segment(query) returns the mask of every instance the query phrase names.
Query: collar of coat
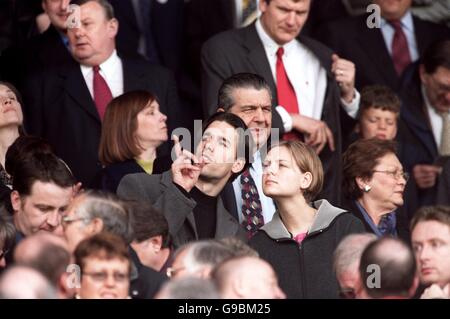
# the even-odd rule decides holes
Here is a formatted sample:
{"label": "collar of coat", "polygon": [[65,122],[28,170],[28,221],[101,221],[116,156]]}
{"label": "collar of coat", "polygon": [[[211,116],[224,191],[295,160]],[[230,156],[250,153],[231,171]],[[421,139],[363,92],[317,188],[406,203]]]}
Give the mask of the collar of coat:
{"label": "collar of coat", "polygon": [[[310,229],[309,234],[317,232],[321,232],[330,226],[330,225],[339,215],[348,212],[342,209],[332,206],[327,200],[324,199],[313,202],[312,205],[317,211],[316,217]],[[272,221],[263,226],[261,229],[266,232],[268,236],[275,240],[288,239],[292,239],[292,235],[287,229],[284,224],[278,211],[273,215]]]}

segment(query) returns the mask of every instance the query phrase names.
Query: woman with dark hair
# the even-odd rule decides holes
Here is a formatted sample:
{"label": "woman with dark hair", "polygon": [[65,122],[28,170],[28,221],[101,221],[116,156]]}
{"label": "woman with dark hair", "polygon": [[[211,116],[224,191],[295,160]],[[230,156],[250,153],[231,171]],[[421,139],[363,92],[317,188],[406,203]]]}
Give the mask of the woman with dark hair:
{"label": "woman with dark hair", "polygon": [[22,131],[23,115],[21,105],[21,98],[19,93],[15,87],[6,82],[0,82],[0,103],[1,107],[0,112],[0,182],[2,189],[6,186],[10,188],[12,184],[11,177],[4,169],[6,153],[10,145],[18,138]]}
{"label": "woman with dark hair", "polygon": [[343,156],[343,176],[344,206],[363,222],[367,232],[373,233],[379,237],[387,235],[401,238],[409,242],[409,233],[406,215],[400,208],[404,205],[403,195],[409,175],[403,171],[403,167],[396,155],[396,145],[394,141],[375,139],[363,139],[351,144]]}
{"label": "woman with dark hair", "polygon": [[333,271],[333,254],[341,239],[351,233],[356,233],[365,231],[360,221],[351,214],[342,209],[333,206],[326,200],[311,201],[321,192],[323,181],[323,169],[321,161],[311,147],[299,141],[288,141],[272,147],[268,153],[263,164],[263,190],[265,195],[271,197],[275,202],[278,209],[274,215],[272,221],[263,226],[248,243],[259,253],[261,258],[265,259],[272,265],[278,276],[280,286],[289,298],[338,298],[338,284]]}
{"label": "woman with dark hair", "polygon": [[140,173],[144,172],[149,174],[160,173],[170,168],[171,162],[169,158],[159,159],[157,148],[168,139],[167,116],[160,112],[158,101],[154,95],[145,91],[132,91],[115,98],[108,105],[102,126],[102,131],[99,150],[99,159],[104,166],[101,175],[99,188],[110,191],[115,193],[120,180],[127,174]]}

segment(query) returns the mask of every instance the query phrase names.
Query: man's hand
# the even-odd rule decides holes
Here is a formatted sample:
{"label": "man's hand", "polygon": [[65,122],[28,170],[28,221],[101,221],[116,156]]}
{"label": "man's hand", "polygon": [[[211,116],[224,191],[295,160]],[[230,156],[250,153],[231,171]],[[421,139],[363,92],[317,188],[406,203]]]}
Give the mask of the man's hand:
{"label": "man's hand", "polygon": [[173,163],[171,167],[173,178],[173,182],[179,185],[184,188],[189,193],[193,187],[198,180],[202,166],[202,164],[195,155],[191,153],[186,150],[183,150],[180,144],[178,136],[173,135],[172,139],[174,142],[175,153],[177,158]]}
{"label": "man's hand", "polygon": [[336,80],[339,85],[341,92],[341,98],[348,103],[351,103],[355,95],[355,88],[354,90],[355,82],[355,65],[350,61],[340,58],[338,55],[334,54],[332,56],[332,66],[331,71],[334,75]]}
{"label": "man's hand", "polygon": [[442,168],[433,165],[419,164],[420,165],[415,165],[413,169],[413,176],[415,181],[419,188],[424,189],[430,188],[434,186],[436,182],[437,175],[441,172]]}
{"label": "man's hand", "polygon": [[420,299],[450,299],[450,284],[448,284],[443,288],[442,288],[437,284],[433,284],[425,290],[423,294],[421,295]]}
{"label": "man's hand", "polygon": [[331,131],[325,122],[301,115],[297,114],[291,114],[293,122],[293,128],[298,131],[305,135],[305,143],[313,147],[318,155],[322,151],[326,144],[328,143],[331,150],[334,151],[335,149],[334,139]]}

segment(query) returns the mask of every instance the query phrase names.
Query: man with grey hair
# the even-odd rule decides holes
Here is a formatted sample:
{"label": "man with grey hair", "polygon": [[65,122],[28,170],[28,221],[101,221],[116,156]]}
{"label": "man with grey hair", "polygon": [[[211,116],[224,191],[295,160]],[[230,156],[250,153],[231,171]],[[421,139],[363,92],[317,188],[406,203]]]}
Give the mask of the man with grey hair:
{"label": "man with grey hair", "polygon": [[14,251],[14,260],[16,264],[32,268],[38,271],[47,278],[52,285],[56,288],[56,292],[58,299],[72,298],[75,292],[69,284],[69,274],[66,270],[71,260],[71,256],[66,241],[62,238],[49,233],[37,233],[22,240],[16,247]]}
{"label": "man with grey hair", "polygon": [[214,267],[223,261],[234,256],[233,252],[230,248],[219,242],[214,240],[203,240],[189,243],[182,246],[175,252],[174,259],[172,266],[167,269],[167,277],[174,278],[194,277],[205,278],[209,278],[211,272]]}
{"label": "man with grey hair", "polygon": [[36,270],[28,267],[20,266],[13,266],[6,271],[1,278],[0,283],[0,299],[54,299],[57,297],[55,289],[47,279],[40,273]]}
{"label": "man with grey hair", "polygon": [[[74,199],[62,220],[65,237],[72,252],[82,240],[104,231],[112,233],[119,236],[129,245],[132,239],[132,231],[129,220],[129,210],[125,202],[121,201],[118,197],[112,194],[94,191],[87,191]],[[152,269],[142,265],[135,251],[129,246],[130,254],[132,261],[132,271],[130,275],[130,297],[137,299],[151,299],[159,289],[162,282],[166,280],[165,276]]]}
{"label": "man with grey hair", "polygon": [[339,244],[334,253],[334,262],[333,266],[340,288],[340,297],[344,299],[351,299],[355,298],[361,286],[359,272],[359,264],[362,253],[367,246],[369,244],[378,238],[373,234],[365,233],[363,234],[353,234],[346,237]]}
{"label": "man with grey hair", "polygon": [[155,299],[219,299],[220,296],[215,285],[209,279],[190,277],[185,277],[187,278],[182,278],[171,280],[165,283],[161,289],[155,297]]}

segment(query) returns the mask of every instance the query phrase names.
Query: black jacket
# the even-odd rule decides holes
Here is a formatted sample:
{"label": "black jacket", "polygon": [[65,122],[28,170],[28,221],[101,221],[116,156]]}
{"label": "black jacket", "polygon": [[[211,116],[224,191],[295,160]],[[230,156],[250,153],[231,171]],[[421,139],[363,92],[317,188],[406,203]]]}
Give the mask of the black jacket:
{"label": "black jacket", "polygon": [[[95,188],[96,188],[115,193],[120,182],[123,177],[129,174],[140,173],[145,173],[144,169],[134,160],[125,160],[127,161],[112,164],[107,166],[101,170],[98,179],[95,183]],[[160,174],[170,169],[172,162],[170,156],[164,156],[162,157],[157,157],[153,164],[153,170],[152,174]]]}
{"label": "black jacket", "polygon": [[132,264],[132,270],[130,276],[130,296],[134,299],[152,299],[160,289],[162,285],[168,278],[164,275],[150,268],[143,265],[140,261],[135,251],[129,246],[129,250]]}
{"label": "black jacket", "polygon": [[306,299],[338,298],[338,283],[332,268],[334,251],[339,243],[347,234],[364,232],[364,228],[360,221],[351,214],[339,208],[333,206],[324,199],[313,203],[314,208],[318,209],[316,218],[309,232],[300,245],[296,242],[286,228],[278,212],[274,216],[271,222],[262,227],[258,233],[248,243],[259,253],[260,257],[268,261],[274,269],[278,277],[280,287],[286,293],[287,298]]}

